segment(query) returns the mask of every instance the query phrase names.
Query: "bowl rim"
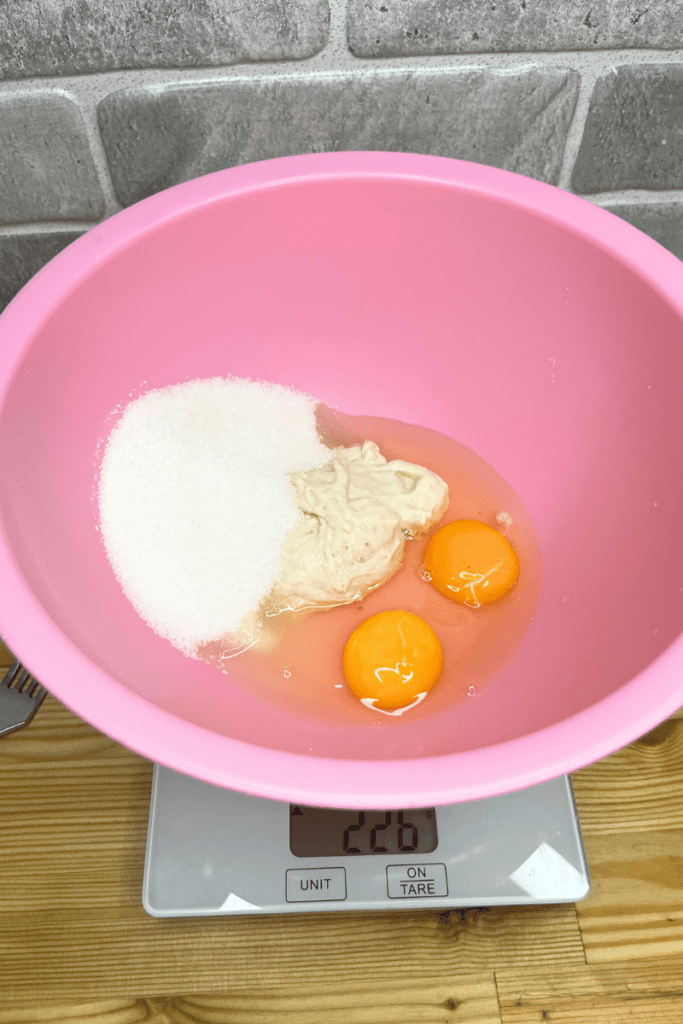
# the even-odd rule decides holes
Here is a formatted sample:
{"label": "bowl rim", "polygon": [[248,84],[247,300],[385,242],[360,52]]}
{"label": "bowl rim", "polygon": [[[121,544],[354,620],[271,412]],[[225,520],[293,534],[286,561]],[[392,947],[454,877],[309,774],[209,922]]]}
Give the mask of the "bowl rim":
{"label": "bowl rim", "polygon": [[[683,700],[683,635],[679,635],[654,661],[619,689],[571,717],[519,738],[470,751],[402,760],[348,760],[274,750],[214,733],[164,710],[115,681],[88,659],[59,629],[33,595],[12,554],[4,523],[0,523],[0,634],[13,652],[55,697],[98,730],[145,757],[192,777],[259,797],[318,806],[365,808],[434,806],[490,797],[538,784],[590,764],[634,741],[679,709]],[[505,170],[450,158],[408,153],[352,151],[283,157],[221,170],[174,186],[144,199],[94,226],[50,261],[24,287],[1,314],[0,413],[22,356],[55,307],[108,259],[143,236],[210,204],[268,188],[349,177],[407,180],[453,187],[521,207],[552,221],[602,249],[638,275],[676,311],[683,325],[683,267],[678,259],[645,234],[605,209],[555,186]],[[670,681],[681,678],[678,689]]]}

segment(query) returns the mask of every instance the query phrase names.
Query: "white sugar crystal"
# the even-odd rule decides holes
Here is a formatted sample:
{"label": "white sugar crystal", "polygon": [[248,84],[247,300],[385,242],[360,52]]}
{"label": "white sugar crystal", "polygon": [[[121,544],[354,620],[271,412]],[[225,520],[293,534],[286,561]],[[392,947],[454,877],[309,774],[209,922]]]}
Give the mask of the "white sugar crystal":
{"label": "white sugar crystal", "polygon": [[330,454],[317,437],[313,399],[282,386],[239,379],[211,378],[177,385],[145,394],[128,405],[108,440],[99,479],[99,507],[101,532],[110,562],[124,591],[142,618],[158,633],[189,655],[198,645],[237,630],[244,615],[255,609],[277,579],[287,535],[297,524],[299,515],[288,473],[324,465]]}

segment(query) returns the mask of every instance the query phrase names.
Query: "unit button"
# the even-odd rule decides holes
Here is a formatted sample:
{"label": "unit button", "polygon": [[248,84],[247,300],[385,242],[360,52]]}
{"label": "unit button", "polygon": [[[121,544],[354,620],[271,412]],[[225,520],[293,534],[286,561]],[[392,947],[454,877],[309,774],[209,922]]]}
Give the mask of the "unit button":
{"label": "unit button", "polygon": [[286,902],[329,901],[342,901],[346,899],[346,882],[345,869],[342,867],[324,868],[292,869],[286,871]]}
{"label": "unit button", "polygon": [[447,896],[448,892],[446,869],[444,864],[404,864],[387,866],[387,889],[389,898],[423,898]]}

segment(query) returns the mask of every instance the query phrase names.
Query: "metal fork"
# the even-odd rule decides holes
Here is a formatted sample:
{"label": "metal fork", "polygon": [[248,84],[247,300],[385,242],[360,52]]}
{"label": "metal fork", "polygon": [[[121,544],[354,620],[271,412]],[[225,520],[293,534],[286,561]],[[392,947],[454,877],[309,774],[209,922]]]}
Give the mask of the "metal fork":
{"label": "metal fork", "polygon": [[23,727],[29,723],[37,711],[45,697],[47,692],[43,686],[27,671],[19,661],[15,659],[0,684],[0,736],[4,735]]}

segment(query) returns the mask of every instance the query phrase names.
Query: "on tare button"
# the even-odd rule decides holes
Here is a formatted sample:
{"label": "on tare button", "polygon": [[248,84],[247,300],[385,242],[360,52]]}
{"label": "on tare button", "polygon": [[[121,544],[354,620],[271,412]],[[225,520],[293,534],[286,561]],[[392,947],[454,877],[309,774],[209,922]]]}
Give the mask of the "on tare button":
{"label": "on tare button", "polygon": [[443,896],[448,896],[446,869],[444,864],[402,864],[387,866],[387,889],[389,898],[423,898]]}
{"label": "on tare button", "polygon": [[346,882],[345,869],[342,867],[324,868],[292,869],[286,871],[286,902],[329,901],[346,900]]}

